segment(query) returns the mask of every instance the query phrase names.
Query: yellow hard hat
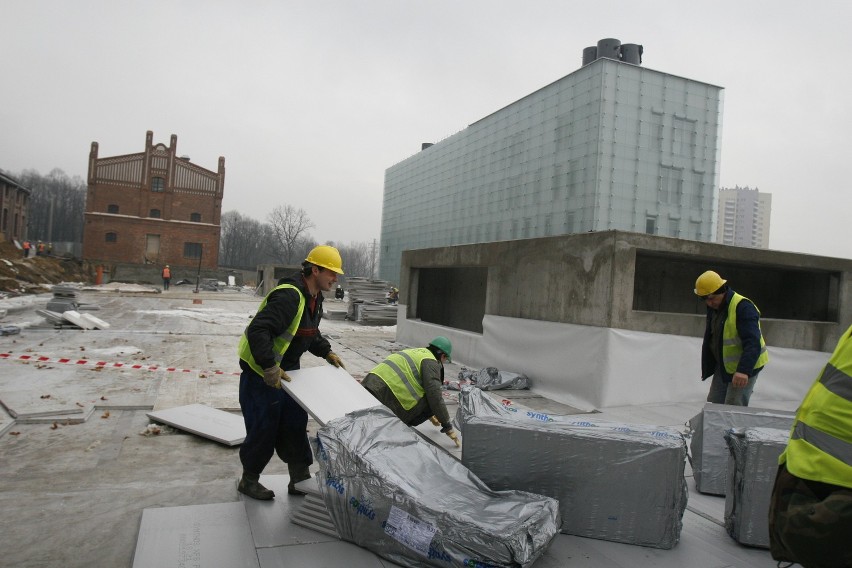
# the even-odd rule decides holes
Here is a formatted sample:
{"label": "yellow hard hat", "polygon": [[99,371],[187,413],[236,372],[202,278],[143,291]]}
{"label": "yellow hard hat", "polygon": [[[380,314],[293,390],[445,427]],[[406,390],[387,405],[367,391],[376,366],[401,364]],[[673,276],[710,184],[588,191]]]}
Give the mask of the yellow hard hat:
{"label": "yellow hard hat", "polygon": [[305,261],[314,265],[328,269],[339,274],[344,274],[342,267],[342,260],[339,251],[334,247],[326,245],[318,245],[309,252]]}
{"label": "yellow hard hat", "polygon": [[721,288],[727,281],[714,271],[705,271],[696,280],[694,292],[697,296],[703,297],[712,294]]}

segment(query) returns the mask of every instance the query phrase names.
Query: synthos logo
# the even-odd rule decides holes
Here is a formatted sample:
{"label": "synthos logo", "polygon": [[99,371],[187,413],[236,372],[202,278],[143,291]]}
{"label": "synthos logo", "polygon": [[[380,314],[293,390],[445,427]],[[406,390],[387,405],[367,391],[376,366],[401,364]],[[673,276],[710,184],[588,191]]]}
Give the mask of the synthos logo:
{"label": "synthos logo", "polygon": [[428,551],[428,559],[432,560],[433,559],[449,563],[453,560],[451,556],[447,552],[437,550],[430,544]]}
{"label": "synthos logo", "polygon": [[330,474],[328,474],[325,482],[326,486],[330,487],[336,490],[341,496],[344,492],[344,486],[343,482],[339,478],[335,477]]}
{"label": "synthos logo", "polygon": [[[366,517],[371,521],[375,520],[376,515],[373,509],[369,500],[366,502],[362,502],[352,496],[349,501],[350,506],[351,506],[355,509],[356,515],[362,515]],[[342,489],[340,492],[342,493]]]}
{"label": "synthos logo", "polygon": [[317,443],[317,446],[320,456],[323,461],[328,461],[329,459],[328,455],[325,450],[324,445],[318,435],[316,439]]}
{"label": "synthos logo", "polygon": [[499,566],[484,562],[472,559],[464,559],[462,566],[466,567],[473,568],[499,568]]}
{"label": "synthos logo", "polygon": [[526,416],[532,419],[544,422],[550,422],[555,420],[548,415],[543,413],[527,411]]}

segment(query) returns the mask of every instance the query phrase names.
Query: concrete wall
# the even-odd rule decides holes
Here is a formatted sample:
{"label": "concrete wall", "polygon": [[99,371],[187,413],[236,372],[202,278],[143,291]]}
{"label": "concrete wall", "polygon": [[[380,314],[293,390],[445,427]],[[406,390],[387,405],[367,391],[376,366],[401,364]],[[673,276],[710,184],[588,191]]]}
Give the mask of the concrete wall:
{"label": "concrete wall", "polygon": [[[479,333],[483,330],[483,318],[487,315],[696,337],[703,336],[706,309],[693,293],[695,279],[703,270],[717,270],[734,289],[752,299],[762,312],[762,328],[769,344],[780,347],[831,352],[841,334],[852,322],[852,260],[738,247],[618,231],[601,232],[407,251],[403,252],[400,276],[401,303],[406,307],[402,320],[417,320]],[[441,283],[442,270],[451,286],[421,286],[422,278]],[[487,274],[483,282],[459,279],[466,269],[468,274]]]}
{"label": "concrete wall", "polygon": [[[103,264],[104,268],[105,283],[112,281],[143,284],[162,285],[162,280],[161,276],[162,266],[152,264],[144,265],[117,263]],[[200,274],[200,283],[206,279],[214,279],[227,283],[229,275],[235,277],[235,285],[242,286],[247,282],[243,271],[224,268],[210,269],[202,267]],[[172,286],[184,279],[190,280],[194,290],[196,279],[199,275],[198,267],[183,267],[171,265],[170,269],[172,274],[171,281]]]}

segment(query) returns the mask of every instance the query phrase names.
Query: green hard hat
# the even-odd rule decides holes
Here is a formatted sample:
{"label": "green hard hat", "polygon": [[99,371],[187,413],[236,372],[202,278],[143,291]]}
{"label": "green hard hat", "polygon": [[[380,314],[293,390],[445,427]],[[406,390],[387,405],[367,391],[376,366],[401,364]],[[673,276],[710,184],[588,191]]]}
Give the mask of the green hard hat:
{"label": "green hard hat", "polygon": [[443,336],[438,336],[428,344],[442,351],[446,355],[449,362],[451,362],[452,345],[449,339]]}

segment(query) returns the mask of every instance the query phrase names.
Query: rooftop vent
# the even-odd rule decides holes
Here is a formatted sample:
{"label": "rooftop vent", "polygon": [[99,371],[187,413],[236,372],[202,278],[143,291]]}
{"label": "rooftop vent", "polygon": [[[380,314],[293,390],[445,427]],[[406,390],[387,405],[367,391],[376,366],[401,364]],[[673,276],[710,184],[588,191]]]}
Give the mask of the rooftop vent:
{"label": "rooftop vent", "polygon": [[587,47],[583,49],[582,58],[582,65],[585,66],[600,58],[606,58],[620,61],[636,65],[641,65],[643,50],[643,46],[638,44],[621,44],[620,40],[612,38],[606,38],[598,41],[596,46]]}

